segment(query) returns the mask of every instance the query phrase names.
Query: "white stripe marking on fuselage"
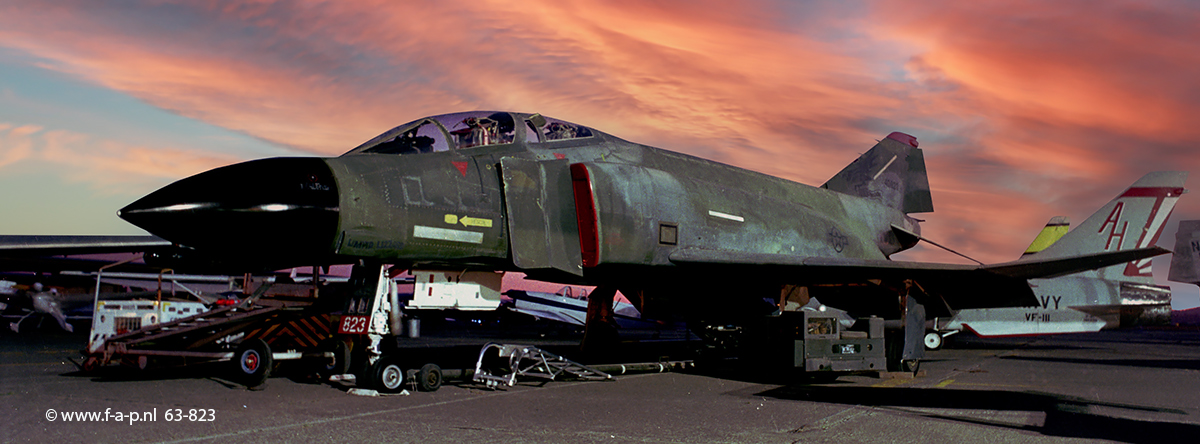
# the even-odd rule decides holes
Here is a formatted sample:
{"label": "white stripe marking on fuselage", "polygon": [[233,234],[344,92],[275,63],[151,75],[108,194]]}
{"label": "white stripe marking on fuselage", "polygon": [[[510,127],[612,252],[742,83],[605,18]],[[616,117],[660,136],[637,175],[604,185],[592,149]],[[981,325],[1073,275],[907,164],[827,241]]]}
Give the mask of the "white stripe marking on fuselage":
{"label": "white stripe marking on fuselage", "polygon": [[484,236],[482,232],[477,232],[434,227],[422,226],[418,225],[414,227],[413,237],[418,238],[477,244],[481,244]]}
{"label": "white stripe marking on fuselage", "polygon": [[728,220],[739,222],[745,222],[744,217],[725,213],[712,210],[709,210],[707,215]]}

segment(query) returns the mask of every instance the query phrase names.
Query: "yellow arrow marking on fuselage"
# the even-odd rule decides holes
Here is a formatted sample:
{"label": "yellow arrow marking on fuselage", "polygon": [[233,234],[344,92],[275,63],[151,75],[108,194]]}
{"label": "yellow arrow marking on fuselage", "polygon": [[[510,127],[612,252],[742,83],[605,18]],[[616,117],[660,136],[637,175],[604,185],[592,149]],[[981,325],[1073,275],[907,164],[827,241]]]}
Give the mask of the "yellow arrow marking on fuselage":
{"label": "yellow arrow marking on fuselage", "polygon": [[461,223],[464,227],[474,227],[491,228],[493,225],[493,220],[485,218],[478,218],[467,216],[460,217],[454,214],[444,214],[444,223],[452,225],[456,225]]}
{"label": "yellow arrow marking on fuselage", "polygon": [[459,219],[460,223],[465,227],[469,226],[478,227],[490,228],[494,225],[492,219],[480,218],[476,218],[465,216],[460,218]]}

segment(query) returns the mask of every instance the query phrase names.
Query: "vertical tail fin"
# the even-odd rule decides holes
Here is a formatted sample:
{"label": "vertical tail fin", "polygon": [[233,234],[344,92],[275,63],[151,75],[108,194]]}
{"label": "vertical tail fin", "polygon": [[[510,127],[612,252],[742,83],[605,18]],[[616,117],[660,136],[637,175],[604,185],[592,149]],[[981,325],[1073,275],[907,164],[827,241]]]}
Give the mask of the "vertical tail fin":
{"label": "vertical tail fin", "polygon": [[877,200],[884,204],[908,213],[933,212],[932,201],[922,152],[915,137],[899,132],[893,132],[841,171],[821,187],[846,194]]}
{"label": "vertical tail fin", "polygon": [[1180,221],[1176,235],[1176,241],[1170,266],[1168,281],[1200,285],[1200,220]]}
{"label": "vertical tail fin", "polygon": [[1022,258],[1039,252],[1054,244],[1068,232],[1070,223],[1068,216],[1054,216],[1049,220],[1045,226],[1022,255]]}
{"label": "vertical tail fin", "polygon": [[[1044,258],[1063,257],[1091,253],[1149,247],[1156,243],[1175,204],[1184,192],[1183,186],[1188,172],[1153,172],[1145,175],[1127,189],[1057,241],[1034,256]],[[1102,278],[1128,280],[1135,278],[1152,280],[1150,258],[1088,272]]]}

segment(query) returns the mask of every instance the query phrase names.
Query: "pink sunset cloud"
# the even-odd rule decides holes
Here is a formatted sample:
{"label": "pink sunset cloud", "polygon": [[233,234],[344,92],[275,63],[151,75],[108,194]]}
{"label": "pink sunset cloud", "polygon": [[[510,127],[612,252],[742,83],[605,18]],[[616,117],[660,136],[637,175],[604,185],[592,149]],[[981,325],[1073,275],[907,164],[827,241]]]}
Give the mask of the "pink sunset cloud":
{"label": "pink sunset cloud", "polygon": [[1056,124],[1095,127],[1153,140],[1176,141],[1193,138],[1200,130],[1188,123],[1187,111],[1195,111],[1197,98],[1191,82],[1200,71],[1200,56],[1194,49],[1200,33],[1193,25],[1200,12],[1181,3],[1108,2],[1100,6],[1090,2],[1029,2],[984,4],[948,2],[926,2],[921,5],[899,4],[885,7],[882,13],[891,16],[890,36],[913,42],[925,49],[919,61],[940,70],[945,76],[986,98],[996,110],[1012,117],[1045,120]]}
{"label": "pink sunset cloud", "polygon": [[[286,8],[264,2],[245,6],[199,8],[216,23],[261,32],[234,43],[190,44],[223,35],[194,35],[204,30],[177,29],[175,38],[150,44],[143,32],[130,33],[124,21],[59,8],[37,11],[42,21],[60,23],[55,33],[42,34],[37,24],[11,23],[9,44],[53,61],[49,66],[135,96],[160,107],[282,144],[321,154],[336,154],[402,121],[428,114],[471,108],[518,108],[581,121],[627,137],[659,144],[680,140],[700,152],[733,160],[742,146],[778,147],[782,141],[796,139],[795,127],[817,134],[842,134],[839,122],[887,99],[868,91],[871,81],[855,61],[800,36],[755,27],[752,20],[726,14],[678,14],[675,8],[630,7],[626,5],[571,3],[528,9],[474,2],[466,5],[448,2],[416,8],[360,4],[317,4],[310,8]],[[279,7],[288,10],[287,18],[269,15]],[[796,69],[796,61],[823,69]]]}
{"label": "pink sunset cloud", "polygon": [[47,130],[35,125],[17,125],[0,122],[0,168],[23,162],[45,162],[55,165],[61,175],[68,182],[87,182],[101,195],[137,192],[183,177],[238,161],[239,157],[212,153],[179,147],[149,147],[63,130]]}
{"label": "pink sunset cloud", "polygon": [[28,158],[32,152],[32,142],[29,137],[43,129],[35,125],[16,125],[8,123],[0,122],[0,168],[1,168]]}
{"label": "pink sunset cloud", "polygon": [[[1181,5],[1161,4],[1154,8],[1135,2],[1109,2],[1101,6],[1083,2],[1033,2],[993,4],[881,2],[877,16],[884,25],[875,30],[878,37],[899,40],[919,48],[907,68],[928,91],[922,97],[935,114],[972,122],[965,131],[952,131],[954,138],[927,151],[938,212],[926,230],[950,235],[955,245],[966,245],[991,257],[996,250],[1018,251],[1029,241],[1004,227],[1028,227],[1029,239],[1050,215],[1074,215],[1077,223],[1145,172],[1170,169],[1195,170],[1200,166],[1187,141],[1195,139],[1200,129],[1186,122],[1200,107],[1193,80],[1200,72],[1194,24],[1198,11]],[[1200,215],[1200,203],[1186,196],[1178,205],[1175,215]],[[939,156],[944,149],[953,155]]]}

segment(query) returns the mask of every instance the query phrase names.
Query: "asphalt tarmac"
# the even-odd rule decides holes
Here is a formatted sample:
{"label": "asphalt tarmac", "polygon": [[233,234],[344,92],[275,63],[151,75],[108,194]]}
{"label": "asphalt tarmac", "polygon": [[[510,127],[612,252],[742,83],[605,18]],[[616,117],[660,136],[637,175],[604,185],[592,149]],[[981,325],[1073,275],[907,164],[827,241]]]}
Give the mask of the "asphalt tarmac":
{"label": "asphalt tarmac", "polygon": [[[946,349],[930,353],[921,366],[923,377],[891,379],[850,375],[828,385],[764,379],[754,369],[732,368],[712,373],[682,372],[620,376],[615,382],[530,381],[496,391],[470,383],[449,383],[437,392],[371,397],[351,395],[346,387],[307,379],[300,375],[272,378],[262,390],[252,391],[221,377],[223,366],[145,371],[110,366],[98,375],[81,375],[67,358],[76,356],[85,338],[44,328],[36,335],[0,332],[0,442],[327,442],[331,441],[442,442],[641,442],[766,443],[817,442],[1196,442],[1200,437],[1200,330],[1133,330],[1081,335],[995,340],[958,338]],[[78,412],[95,412],[93,418],[77,418]]]}

